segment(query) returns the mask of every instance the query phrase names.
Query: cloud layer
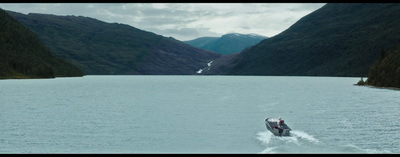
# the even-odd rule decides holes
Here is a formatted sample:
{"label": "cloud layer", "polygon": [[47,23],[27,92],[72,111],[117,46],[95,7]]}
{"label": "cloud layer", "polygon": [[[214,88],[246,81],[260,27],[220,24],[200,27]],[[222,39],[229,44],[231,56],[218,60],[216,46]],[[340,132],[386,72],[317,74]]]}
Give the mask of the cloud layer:
{"label": "cloud layer", "polygon": [[116,22],[130,25],[143,30],[153,32],[168,37],[170,36],[183,41],[206,36],[220,36],[224,34],[233,32],[245,34],[253,33],[271,37],[283,31],[289,27],[302,17],[322,7],[325,3],[246,3],[242,4],[238,3],[25,3],[0,3],[0,8],[26,14],[29,13],[39,13],[59,15],[71,15],[92,17],[103,21],[112,23]]}

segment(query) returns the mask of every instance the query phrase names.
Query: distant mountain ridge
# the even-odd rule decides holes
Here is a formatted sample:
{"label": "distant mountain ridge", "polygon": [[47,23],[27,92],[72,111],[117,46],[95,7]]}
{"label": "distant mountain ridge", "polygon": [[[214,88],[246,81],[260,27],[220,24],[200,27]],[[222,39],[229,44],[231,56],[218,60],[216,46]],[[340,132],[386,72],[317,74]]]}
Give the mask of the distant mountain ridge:
{"label": "distant mountain ridge", "polygon": [[216,40],[220,38],[221,37],[199,37],[201,38],[197,38],[192,40],[186,41],[182,41],[189,44],[195,47],[196,47],[200,48],[205,47],[210,44]]}
{"label": "distant mountain ridge", "polygon": [[82,71],[75,66],[57,56],[43,45],[36,35],[27,28],[12,17],[4,10],[0,8],[0,79],[29,78],[47,78],[62,77],[83,76]]}
{"label": "distant mountain ridge", "polygon": [[156,75],[186,75],[195,74],[198,69],[207,66],[207,63],[219,57],[217,53],[193,47],[180,41],[138,29],[128,25],[115,23],[107,23],[93,18],[78,16],[60,16],[44,14],[31,13],[27,15],[15,12],[8,11],[9,14],[33,31],[45,45],[59,56],[69,61],[84,71],[86,75],[145,75],[149,74]]}
{"label": "distant mountain ridge", "polygon": [[187,41],[183,41],[195,47],[196,47],[208,50],[219,53],[224,55],[229,54],[240,52],[243,50],[260,42],[260,41],[269,38],[264,36],[255,34],[249,34],[229,33],[231,34],[226,34],[220,37],[203,37]]}
{"label": "distant mountain ridge", "polygon": [[382,49],[391,50],[400,44],[400,4],[396,3],[328,3],[319,9],[305,16],[281,33],[273,37],[266,39],[255,45],[229,58],[222,57],[214,61],[212,66],[201,74],[254,75],[295,76],[366,76],[370,67],[374,64],[379,57],[379,53]]}

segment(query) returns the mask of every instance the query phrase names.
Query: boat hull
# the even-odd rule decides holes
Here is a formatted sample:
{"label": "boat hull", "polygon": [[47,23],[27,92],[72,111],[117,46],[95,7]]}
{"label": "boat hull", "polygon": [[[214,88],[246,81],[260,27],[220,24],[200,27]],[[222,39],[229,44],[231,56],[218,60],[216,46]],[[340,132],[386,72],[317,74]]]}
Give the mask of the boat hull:
{"label": "boat hull", "polygon": [[270,121],[268,117],[265,121],[266,126],[269,131],[276,136],[290,136],[290,131],[291,131],[290,127],[285,124],[284,125],[282,128],[282,129],[273,128],[273,126],[277,125],[277,123],[273,121]]}

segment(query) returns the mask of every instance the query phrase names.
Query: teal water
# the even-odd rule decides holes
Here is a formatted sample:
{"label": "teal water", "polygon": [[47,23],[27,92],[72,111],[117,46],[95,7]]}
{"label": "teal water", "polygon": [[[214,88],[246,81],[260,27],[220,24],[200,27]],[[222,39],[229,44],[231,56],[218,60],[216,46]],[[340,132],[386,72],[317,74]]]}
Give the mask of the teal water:
{"label": "teal water", "polygon": [[[276,153],[400,153],[400,91],[367,87],[353,86],[361,78],[322,77],[237,76],[86,76],[75,78],[5,80],[0,80],[0,153],[171,153],[242,153],[247,154]],[[268,132],[264,123],[264,118],[281,116],[292,129],[292,135],[288,137],[277,137]]]}

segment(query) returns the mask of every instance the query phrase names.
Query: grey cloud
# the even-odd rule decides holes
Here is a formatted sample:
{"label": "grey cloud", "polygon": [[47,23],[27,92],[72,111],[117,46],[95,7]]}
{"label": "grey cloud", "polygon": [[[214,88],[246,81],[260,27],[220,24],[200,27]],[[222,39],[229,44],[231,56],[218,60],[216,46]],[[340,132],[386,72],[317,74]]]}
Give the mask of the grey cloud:
{"label": "grey cloud", "polygon": [[166,3],[162,4],[140,3],[0,3],[0,8],[23,13],[39,13],[59,15],[70,15],[83,16],[95,18],[106,22],[127,24],[140,29],[153,32],[165,36],[172,36],[177,39],[186,40],[190,40],[197,37],[206,36],[219,36],[233,30],[249,32],[267,36],[271,36],[284,30],[303,15],[307,14],[325,5],[321,3],[249,3],[241,4],[235,3],[231,4],[221,3],[212,4],[202,3]]}
{"label": "grey cloud", "polygon": [[221,34],[214,32],[213,32],[206,28],[182,28],[180,29],[152,29],[153,32],[157,32],[157,34],[164,34],[164,36],[169,37],[173,37],[179,40],[184,41],[191,40],[196,38],[208,36],[208,37],[212,37],[221,36]]}
{"label": "grey cloud", "polygon": [[301,3],[299,4],[295,7],[289,9],[289,10],[294,12],[303,11],[313,11],[320,8],[325,4],[323,3]]}

